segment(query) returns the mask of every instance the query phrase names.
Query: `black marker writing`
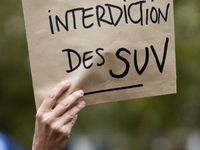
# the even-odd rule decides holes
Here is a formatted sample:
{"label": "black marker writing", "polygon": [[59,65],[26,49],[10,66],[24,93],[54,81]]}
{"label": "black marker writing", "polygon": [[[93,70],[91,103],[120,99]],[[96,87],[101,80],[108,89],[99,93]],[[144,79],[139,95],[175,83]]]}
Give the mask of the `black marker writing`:
{"label": "black marker writing", "polygon": [[[115,27],[119,25],[123,20],[126,24],[131,23],[134,25],[149,25],[150,23],[157,24],[155,23],[159,24],[162,21],[167,22],[169,11],[170,5],[168,2],[165,9],[157,8],[153,5],[154,1],[152,1],[152,6],[149,8],[145,8],[146,0],[142,0],[132,3],[128,4],[127,5],[125,0],[124,0],[124,4],[121,6],[116,5],[112,4],[98,5],[94,7],[84,8],[83,7],[71,9],[66,11],[63,16],[53,15],[54,11],[48,10],[49,16],[49,22],[50,30],[51,34],[55,34],[55,31],[60,32],[61,30],[61,26],[65,31],[69,31],[72,30],[68,27],[73,27],[73,29],[83,28],[86,29],[92,28],[95,24],[99,27],[102,27],[102,23],[103,24],[111,25]],[[82,16],[81,20],[78,20],[78,19],[77,15]],[[78,23],[83,25],[81,26],[77,26]],[[106,19],[105,16],[110,16]],[[139,17],[137,16],[139,13]],[[72,20],[71,22],[68,20]],[[139,9],[139,12],[135,12],[138,11]],[[121,18],[124,17],[124,19]],[[60,19],[63,18],[65,19]]]}
{"label": "black marker writing", "polygon": [[169,39],[170,38],[166,38],[166,42],[165,43],[163,57],[161,65],[159,61],[159,60],[153,45],[150,46],[155,58],[155,59],[159,70],[162,74],[164,66],[167,54]]}
{"label": "black marker writing", "polygon": [[139,70],[137,60],[137,50],[134,50],[134,65],[136,70],[139,75],[141,75],[143,73],[147,66],[149,61],[149,51],[148,47],[145,48],[146,52],[145,61],[143,66],[141,70]]}
{"label": "black marker writing", "polygon": [[[169,42],[169,38],[167,37],[165,42],[163,56],[161,64],[160,62],[157,55],[156,51],[153,45],[150,46],[151,49],[154,57],[155,58],[158,69],[162,74],[163,70],[164,67],[167,54],[168,46]],[[125,62],[126,65],[124,73],[120,75],[117,75],[112,72],[112,70],[110,70],[110,75],[115,78],[122,78],[126,76],[128,74],[129,70],[129,63],[127,59],[120,56],[119,55],[120,52],[123,51],[127,52],[130,56],[131,52],[130,51],[124,48],[120,48],[116,53],[116,57],[121,60]],[[149,52],[148,47],[145,48],[146,54],[146,56],[144,64],[141,70],[140,71],[138,67],[137,56],[137,50],[134,51],[134,65],[137,73],[140,75],[144,72],[148,64],[149,60]]]}
{"label": "black marker writing", "polygon": [[[77,51],[70,49],[65,49],[61,51],[63,52],[67,52],[69,68],[66,72],[69,73],[74,71],[80,67],[82,61],[83,66],[85,69],[89,69],[93,66],[93,62],[92,61],[93,55],[96,55],[100,57],[102,61],[103,62],[98,62],[96,65],[99,67],[104,65],[106,60],[105,60],[104,56],[99,52],[105,50],[102,48],[98,48],[95,50],[95,54],[93,51],[90,51],[84,52],[82,58],[81,56]],[[128,53],[126,54],[131,55],[131,51],[125,48],[119,48],[116,52],[115,54],[116,58],[123,62],[125,64],[124,67],[124,71],[119,73],[113,72],[113,70],[111,68],[109,71],[110,75],[114,78],[123,78],[129,73],[130,67],[130,63],[127,58],[126,58],[120,55],[123,53]],[[152,53],[155,59],[155,61],[157,65],[157,67],[160,73],[163,73],[163,71],[167,55],[169,40],[168,36],[165,41],[162,59],[160,62],[155,48],[152,44],[150,47]],[[141,69],[139,69],[138,64],[138,59],[137,61],[138,56],[136,48],[133,52],[134,56],[133,57],[132,56],[135,69],[138,75],[142,75],[146,69],[148,65],[149,61],[149,48],[147,47],[145,47],[145,60]],[[75,56],[77,61],[73,62],[72,58],[71,60],[72,54],[74,58]],[[114,66],[113,64],[113,67],[118,68],[118,66]],[[88,61],[89,63],[86,62]]]}
{"label": "black marker writing", "polygon": [[[81,58],[79,54],[79,53],[74,50],[70,49],[65,49],[61,51],[63,52],[67,52],[68,56],[68,58],[70,70],[65,71],[68,73],[69,73],[75,70],[80,66],[81,62]],[[73,66],[71,56],[71,54],[73,54],[78,58],[78,62],[76,66],[74,68]]]}
{"label": "black marker writing", "polygon": [[127,75],[129,71],[130,65],[128,61],[128,60],[121,56],[120,55],[121,52],[125,52],[129,54],[130,55],[131,54],[129,50],[128,52],[128,50],[124,48],[119,48],[121,49],[118,49],[116,53],[116,57],[121,60],[125,63],[125,71],[121,74],[118,75],[114,74],[112,70],[109,71],[111,76],[115,78],[122,78]]}
{"label": "black marker writing", "polygon": [[[81,63],[82,62],[85,69],[90,69],[93,65],[93,63],[87,64],[87,61],[92,60],[93,56],[93,51],[88,51],[83,53],[83,57],[81,57],[81,56],[77,51],[70,49],[65,49],[61,51],[64,52],[68,52],[66,53],[68,57],[67,57],[68,59],[69,69],[65,71],[68,73],[69,73],[74,71],[80,67]],[[97,56],[99,56],[102,60],[102,62],[101,63],[97,63],[97,66],[101,66],[105,63],[105,59],[104,58],[99,51],[105,51],[101,48],[97,48],[95,52],[96,52]],[[76,60],[75,64],[71,58],[73,54],[74,59],[75,57],[77,61]]]}

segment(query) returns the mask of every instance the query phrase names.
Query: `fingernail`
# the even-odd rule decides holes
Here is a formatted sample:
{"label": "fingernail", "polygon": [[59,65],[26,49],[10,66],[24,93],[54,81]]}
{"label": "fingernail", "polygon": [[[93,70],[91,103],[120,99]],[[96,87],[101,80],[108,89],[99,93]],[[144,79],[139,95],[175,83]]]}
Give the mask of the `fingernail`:
{"label": "fingernail", "polygon": [[83,101],[82,100],[79,104],[80,107],[84,107],[85,106],[85,102]]}
{"label": "fingernail", "polygon": [[78,116],[78,115],[77,113],[74,118],[75,120]]}
{"label": "fingernail", "polygon": [[84,94],[85,93],[81,90],[79,90],[79,93],[82,97]]}
{"label": "fingernail", "polygon": [[71,81],[67,80],[63,82],[68,85],[71,83],[69,82]]}

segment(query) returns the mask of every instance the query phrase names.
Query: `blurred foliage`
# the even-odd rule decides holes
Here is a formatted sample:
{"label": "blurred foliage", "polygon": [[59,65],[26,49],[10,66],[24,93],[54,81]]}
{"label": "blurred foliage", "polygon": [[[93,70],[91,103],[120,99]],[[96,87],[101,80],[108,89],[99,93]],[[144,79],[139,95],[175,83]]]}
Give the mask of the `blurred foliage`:
{"label": "blurred foliage", "polygon": [[1,0],[0,3],[0,58],[0,121],[0,128],[11,134],[25,145],[30,147],[34,129],[35,109],[34,99],[33,95],[30,70],[28,56],[27,45],[24,26],[24,22],[22,9],[22,5],[20,0]]}
{"label": "blurred foliage", "polygon": [[[175,25],[177,68],[177,76],[178,94],[119,102],[88,106],[80,113],[76,124],[72,132],[72,138],[76,138],[76,134],[82,135],[86,136],[98,145],[98,140],[101,140],[101,144],[102,149],[117,150],[144,150],[148,149],[153,150],[185,150],[188,137],[191,131],[199,131],[200,123],[200,58],[200,0],[174,0],[175,16]],[[29,149],[31,146],[32,138],[34,130],[35,112],[36,114],[32,86],[27,46],[23,16],[22,5],[20,0],[1,0],[0,5],[0,81],[0,128],[9,133]]]}

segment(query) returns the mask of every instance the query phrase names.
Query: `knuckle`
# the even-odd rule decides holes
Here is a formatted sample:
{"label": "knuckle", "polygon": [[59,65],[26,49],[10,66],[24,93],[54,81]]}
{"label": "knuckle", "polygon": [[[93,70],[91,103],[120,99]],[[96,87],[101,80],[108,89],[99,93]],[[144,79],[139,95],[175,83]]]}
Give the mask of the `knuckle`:
{"label": "knuckle", "polygon": [[43,115],[39,110],[36,114],[36,120],[42,120],[43,116]]}
{"label": "knuckle", "polygon": [[63,131],[63,135],[65,139],[68,139],[71,132],[71,129],[67,128],[66,127]]}
{"label": "knuckle", "polygon": [[77,115],[72,119],[71,124],[74,125],[77,119],[78,115]]}
{"label": "knuckle", "polygon": [[71,125],[74,125],[75,123],[76,122],[71,122]]}
{"label": "knuckle", "polygon": [[71,119],[74,118],[75,114],[73,111],[69,111],[69,116]]}
{"label": "knuckle", "polygon": [[72,126],[73,125],[74,125],[76,121],[77,120],[73,120],[70,122]]}
{"label": "knuckle", "polygon": [[63,102],[61,103],[64,108],[68,108],[69,107],[69,103],[67,102]]}
{"label": "knuckle", "polygon": [[51,99],[55,99],[56,97],[56,96],[55,92],[52,91],[48,93],[47,97]]}
{"label": "knuckle", "polygon": [[48,126],[51,126],[52,124],[52,120],[50,116],[45,116],[47,117],[43,117],[43,123]]}
{"label": "knuckle", "polygon": [[60,127],[61,126],[57,123],[55,123],[51,125],[51,129],[56,132],[60,133],[61,132]]}

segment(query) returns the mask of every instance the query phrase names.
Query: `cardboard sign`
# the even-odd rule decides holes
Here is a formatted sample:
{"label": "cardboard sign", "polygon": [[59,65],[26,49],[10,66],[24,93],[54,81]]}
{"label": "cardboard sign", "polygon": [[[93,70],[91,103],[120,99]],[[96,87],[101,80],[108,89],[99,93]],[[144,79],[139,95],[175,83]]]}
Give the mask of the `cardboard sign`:
{"label": "cardboard sign", "polygon": [[167,94],[176,93],[176,77],[174,31],[173,4],[173,0],[77,0],[47,0],[22,0],[23,4],[29,51],[36,106],[38,108],[49,91],[54,88],[57,84],[64,80],[69,79],[72,84],[68,91],[64,95],[65,97],[76,90],[81,89],[86,93],[82,99],[87,105],[115,101],[125,100]]}

